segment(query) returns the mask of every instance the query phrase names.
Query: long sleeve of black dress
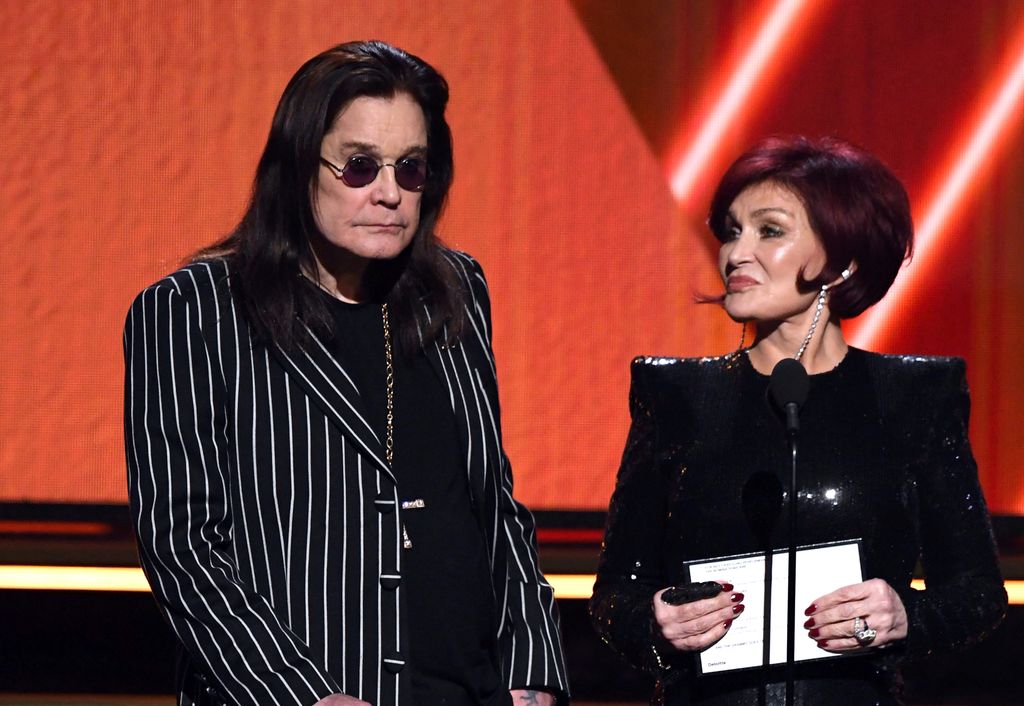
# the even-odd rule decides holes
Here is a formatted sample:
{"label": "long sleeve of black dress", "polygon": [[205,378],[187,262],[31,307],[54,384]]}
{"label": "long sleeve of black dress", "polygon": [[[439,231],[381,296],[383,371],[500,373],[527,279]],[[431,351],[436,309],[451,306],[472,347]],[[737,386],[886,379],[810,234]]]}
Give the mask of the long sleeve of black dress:
{"label": "long sleeve of black dress", "polygon": [[963,360],[953,359],[948,366],[934,366],[922,392],[935,401],[923,409],[929,417],[922,432],[926,437],[913,477],[917,487],[921,545],[921,563],[925,570],[926,590],[920,591],[905,586],[894,587],[900,595],[908,615],[909,630],[905,645],[908,656],[956,650],[982,639],[1005,615],[1007,598],[996,560],[990,523],[968,437],[968,424],[970,403]]}
{"label": "long sleeve of black dress", "polygon": [[634,665],[660,677],[665,663],[655,651],[655,631],[652,600],[654,593],[667,585],[662,564],[661,543],[667,511],[665,484],[659,476],[656,458],[658,454],[657,431],[653,410],[643,385],[643,376],[635,362],[630,395],[631,425],[618,475],[614,499],[610,507],[599,573],[590,607],[592,619],[601,639]]}

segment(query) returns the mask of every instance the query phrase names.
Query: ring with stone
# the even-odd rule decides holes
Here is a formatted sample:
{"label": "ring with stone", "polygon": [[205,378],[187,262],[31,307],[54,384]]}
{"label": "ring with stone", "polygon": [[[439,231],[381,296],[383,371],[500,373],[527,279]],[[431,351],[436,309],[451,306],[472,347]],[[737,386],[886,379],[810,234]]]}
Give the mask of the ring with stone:
{"label": "ring with stone", "polygon": [[867,646],[877,637],[877,631],[869,627],[865,619],[859,617],[855,617],[853,629],[854,637],[861,646]]}

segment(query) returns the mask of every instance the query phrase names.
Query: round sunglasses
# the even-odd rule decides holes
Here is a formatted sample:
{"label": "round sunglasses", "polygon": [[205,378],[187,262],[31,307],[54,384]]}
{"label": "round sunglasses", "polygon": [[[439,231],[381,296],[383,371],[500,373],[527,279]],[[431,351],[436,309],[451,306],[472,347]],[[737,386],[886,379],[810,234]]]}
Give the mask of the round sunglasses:
{"label": "round sunglasses", "polygon": [[413,157],[402,158],[393,163],[380,163],[369,157],[362,155],[356,155],[348,159],[342,168],[322,157],[321,162],[331,170],[334,176],[350,187],[359,188],[369,185],[376,179],[380,169],[384,167],[393,167],[396,183],[404,190],[414,192],[422,191],[427,180],[427,164],[425,160]]}

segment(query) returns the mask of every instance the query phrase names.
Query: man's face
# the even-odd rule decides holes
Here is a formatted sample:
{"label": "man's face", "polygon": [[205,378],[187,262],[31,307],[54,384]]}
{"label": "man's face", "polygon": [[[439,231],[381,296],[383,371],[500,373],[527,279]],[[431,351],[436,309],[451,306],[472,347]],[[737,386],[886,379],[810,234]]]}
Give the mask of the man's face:
{"label": "man's face", "polygon": [[[397,184],[393,166],[381,167],[373,181],[362,187],[350,187],[329,167],[321,162],[314,205],[316,221],[324,240],[316,245],[339,250],[332,259],[362,262],[396,257],[409,245],[418,227],[421,192],[405,190]],[[365,157],[379,164],[394,164],[405,158],[426,159],[427,142],[425,118],[419,105],[407,94],[400,93],[388,98],[361,96],[350,102],[338,115],[322,141],[321,157],[342,168],[354,157]]]}

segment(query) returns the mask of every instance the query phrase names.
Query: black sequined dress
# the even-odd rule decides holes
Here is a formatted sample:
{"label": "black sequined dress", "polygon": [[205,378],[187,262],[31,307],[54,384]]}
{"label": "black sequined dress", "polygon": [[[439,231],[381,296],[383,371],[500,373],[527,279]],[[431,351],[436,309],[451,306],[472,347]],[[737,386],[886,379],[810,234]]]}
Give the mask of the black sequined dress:
{"label": "black sequined dress", "polygon": [[[802,409],[798,472],[798,545],[862,538],[865,576],[883,578],[900,594],[909,618],[908,639],[887,648],[867,650],[862,656],[808,663],[798,667],[794,695],[796,704],[898,704],[900,661],[906,657],[955,649],[984,637],[1005,615],[1006,597],[997,563],[991,527],[967,437],[969,402],[962,359],[879,355],[851,348],[835,370],[811,376],[810,393]],[[765,400],[768,377],[757,372],[743,354],[703,359],[637,358],[632,364],[631,427],[611,506],[590,615],[603,639],[635,665],[657,676],[656,703],[736,705],[785,703],[785,674],[780,668],[698,676],[693,654],[663,652],[661,668],[651,647],[656,643],[651,596],[663,587],[684,582],[684,561],[756,551],[764,547],[743,508],[744,488],[769,474],[788,484],[788,454],[781,423]],[[785,521],[778,521],[767,538],[774,547],[789,546]],[[909,586],[918,559],[925,569],[927,588],[918,592]],[[784,494],[780,517],[786,517],[788,494]]]}

